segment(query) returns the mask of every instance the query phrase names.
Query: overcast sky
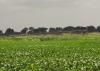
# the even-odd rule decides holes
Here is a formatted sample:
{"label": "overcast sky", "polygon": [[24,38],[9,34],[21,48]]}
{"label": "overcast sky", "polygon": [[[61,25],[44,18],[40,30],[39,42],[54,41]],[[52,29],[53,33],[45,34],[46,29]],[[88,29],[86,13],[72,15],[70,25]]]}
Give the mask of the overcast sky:
{"label": "overcast sky", "polygon": [[74,26],[81,25],[79,26],[96,25],[94,26],[100,25],[100,0],[0,0],[0,29],[4,30],[9,27],[13,28],[18,31],[20,30],[24,27],[30,26],[37,27],[57,27],[61,26],[62,27],[70,25]]}

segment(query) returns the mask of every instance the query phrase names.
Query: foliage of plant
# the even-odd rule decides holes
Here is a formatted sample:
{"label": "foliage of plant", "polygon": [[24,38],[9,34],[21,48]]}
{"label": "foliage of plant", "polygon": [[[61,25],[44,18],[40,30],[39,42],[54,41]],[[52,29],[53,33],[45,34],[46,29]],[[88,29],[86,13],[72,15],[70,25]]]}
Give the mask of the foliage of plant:
{"label": "foliage of plant", "polygon": [[63,36],[37,36],[19,37],[7,38],[0,38],[0,71],[100,71],[100,36],[98,35],[65,35]]}

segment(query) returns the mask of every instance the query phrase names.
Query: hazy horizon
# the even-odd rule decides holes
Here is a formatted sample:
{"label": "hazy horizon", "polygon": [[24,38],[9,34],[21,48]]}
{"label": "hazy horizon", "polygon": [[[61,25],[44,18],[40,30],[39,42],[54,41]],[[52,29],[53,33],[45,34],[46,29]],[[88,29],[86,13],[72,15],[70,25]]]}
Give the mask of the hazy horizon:
{"label": "hazy horizon", "polygon": [[10,27],[13,28],[17,31],[21,30],[22,28],[31,26],[36,27],[57,27],[74,26],[86,26],[91,25],[98,26],[100,22],[99,17],[100,19],[100,13],[99,15],[100,11],[100,0],[0,0],[0,26],[1,24],[0,29],[4,31],[6,31],[4,30]]}

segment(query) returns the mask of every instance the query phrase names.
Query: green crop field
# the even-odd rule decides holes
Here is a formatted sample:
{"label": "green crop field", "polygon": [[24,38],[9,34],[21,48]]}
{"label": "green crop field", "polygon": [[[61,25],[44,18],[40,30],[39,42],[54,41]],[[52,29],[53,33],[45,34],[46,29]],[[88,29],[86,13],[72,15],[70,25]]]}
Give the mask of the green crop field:
{"label": "green crop field", "polygon": [[15,37],[1,37],[0,40],[0,71],[100,71],[100,35],[98,34],[99,35],[93,34],[89,34],[91,35],[72,35],[54,36],[33,36]]}

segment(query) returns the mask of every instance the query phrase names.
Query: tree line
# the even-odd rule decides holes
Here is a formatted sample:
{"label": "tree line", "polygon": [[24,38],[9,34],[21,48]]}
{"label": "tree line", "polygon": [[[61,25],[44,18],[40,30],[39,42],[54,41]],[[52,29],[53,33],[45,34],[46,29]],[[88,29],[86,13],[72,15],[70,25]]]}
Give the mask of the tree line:
{"label": "tree line", "polygon": [[26,28],[28,27],[23,28],[20,32],[13,31],[15,30],[11,28],[6,29],[6,30],[3,34],[3,32],[4,31],[0,30],[0,35],[6,35],[4,36],[15,35],[33,35],[46,34],[58,34],[67,33],[78,34],[82,34],[96,32],[100,32],[100,26],[95,27],[93,26],[85,26],[87,27],[79,26],[75,27],[71,26],[69,26],[62,28],[63,27],[59,27],[53,28],[54,27],[49,28],[43,27],[36,28],[32,27]]}

